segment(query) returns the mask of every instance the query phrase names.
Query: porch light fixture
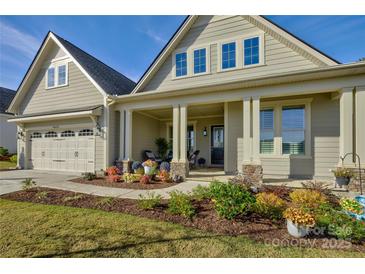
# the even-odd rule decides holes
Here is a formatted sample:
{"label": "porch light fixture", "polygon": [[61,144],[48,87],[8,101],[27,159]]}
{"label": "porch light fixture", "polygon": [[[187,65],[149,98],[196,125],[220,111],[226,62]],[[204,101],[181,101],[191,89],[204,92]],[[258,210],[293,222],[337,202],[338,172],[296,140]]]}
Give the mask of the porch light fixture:
{"label": "porch light fixture", "polygon": [[19,140],[23,138],[24,136],[24,132],[22,131],[18,131],[17,134],[17,139],[19,139]]}
{"label": "porch light fixture", "polygon": [[208,128],[204,127],[203,134],[203,136],[207,136],[207,129]]}

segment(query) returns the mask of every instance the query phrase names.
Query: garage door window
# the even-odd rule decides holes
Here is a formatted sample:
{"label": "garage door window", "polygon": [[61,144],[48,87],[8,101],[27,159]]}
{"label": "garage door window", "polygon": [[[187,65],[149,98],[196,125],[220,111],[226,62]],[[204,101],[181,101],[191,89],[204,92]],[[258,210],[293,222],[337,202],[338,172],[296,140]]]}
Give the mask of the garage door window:
{"label": "garage door window", "polygon": [[93,131],[90,129],[84,129],[80,131],[78,135],[81,136],[93,136]]}
{"label": "garage door window", "polygon": [[45,138],[53,138],[57,137],[57,133],[52,131],[51,132],[47,132],[45,135]]}
{"label": "garage door window", "polygon": [[42,134],[38,132],[35,132],[31,134],[30,138],[33,139],[38,138],[42,138]]}
{"label": "garage door window", "polygon": [[74,137],[75,136],[75,132],[73,131],[67,130],[69,131],[65,131],[61,133],[61,137]]}

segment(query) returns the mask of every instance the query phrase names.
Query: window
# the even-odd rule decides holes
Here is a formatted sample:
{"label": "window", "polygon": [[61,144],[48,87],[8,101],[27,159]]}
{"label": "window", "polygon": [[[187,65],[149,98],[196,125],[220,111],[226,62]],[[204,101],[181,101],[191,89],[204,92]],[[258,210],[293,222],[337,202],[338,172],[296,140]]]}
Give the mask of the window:
{"label": "window", "polygon": [[57,133],[52,131],[51,132],[47,132],[45,135],[45,138],[53,138],[57,137]]}
{"label": "window", "polygon": [[60,65],[62,66],[58,66],[58,86],[65,85],[66,83],[66,65]]}
{"label": "window", "polygon": [[67,130],[69,131],[65,131],[61,133],[61,137],[74,137],[75,135],[74,131],[73,131]]}
{"label": "window", "polygon": [[204,48],[202,49],[200,49],[194,50],[194,74],[203,73],[207,72],[206,71],[206,49]]}
{"label": "window", "polygon": [[244,65],[246,66],[250,65],[259,64],[259,37],[256,37],[252,38],[244,40]]}
{"label": "window", "polygon": [[194,127],[193,125],[189,125],[187,128],[187,150],[189,154],[193,153],[194,151],[195,146],[194,141],[195,140],[194,133]]}
{"label": "window", "polygon": [[222,69],[227,69],[236,67],[236,44],[235,42],[231,42],[231,43],[222,44]]}
{"label": "window", "polygon": [[55,85],[55,69],[56,68],[52,67],[48,69],[47,74],[47,87],[54,87]]}
{"label": "window", "polygon": [[93,136],[93,130],[89,129],[85,129],[81,130],[78,134],[78,136]]}
{"label": "window", "polygon": [[177,53],[175,57],[176,58],[175,62],[176,68],[176,77],[186,76],[187,74],[187,53],[185,52],[181,53]]}
{"label": "window", "polygon": [[292,154],[296,155],[305,153],[305,106],[295,106],[293,107],[283,107],[282,112],[282,150],[283,154]]}
{"label": "window", "polygon": [[30,138],[33,139],[38,138],[42,138],[42,134],[38,132],[35,132],[31,134]]}
{"label": "window", "polygon": [[263,154],[272,154],[274,151],[274,111],[275,110],[271,109],[260,110],[260,153]]}

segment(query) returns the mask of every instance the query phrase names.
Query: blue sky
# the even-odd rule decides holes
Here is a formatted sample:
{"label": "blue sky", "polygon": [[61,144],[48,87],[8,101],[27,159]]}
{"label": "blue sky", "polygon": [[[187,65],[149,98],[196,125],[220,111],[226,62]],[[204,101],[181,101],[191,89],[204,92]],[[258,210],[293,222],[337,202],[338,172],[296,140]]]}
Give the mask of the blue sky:
{"label": "blue sky", "polygon": [[[132,79],[137,81],[184,19],[186,16],[0,16],[0,86],[16,89],[23,77],[48,30],[53,31]],[[365,56],[365,16],[267,16],[273,21],[324,52],[343,63],[353,62]]]}

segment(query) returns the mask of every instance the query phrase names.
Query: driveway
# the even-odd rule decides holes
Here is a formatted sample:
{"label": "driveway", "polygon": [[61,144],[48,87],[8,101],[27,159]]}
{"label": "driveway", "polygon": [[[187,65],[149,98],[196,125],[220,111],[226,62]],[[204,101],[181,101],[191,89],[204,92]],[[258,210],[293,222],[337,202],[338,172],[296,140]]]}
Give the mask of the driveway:
{"label": "driveway", "polygon": [[198,185],[208,185],[207,182],[190,181],[166,188],[153,190],[139,190],[116,188],[97,186],[93,185],[81,184],[68,181],[74,178],[80,177],[80,173],[74,173],[51,171],[20,170],[13,170],[11,171],[4,171],[0,172],[0,195],[3,194],[20,190],[22,187],[21,182],[27,178],[32,178],[37,184],[39,186],[89,194],[100,196],[106,196],[123,198],[138,199],[140,194],[144,195],[148,192],[154,192],[161,195],[164,198],[168,198],[171,191],[176,190],[188,192]]}

